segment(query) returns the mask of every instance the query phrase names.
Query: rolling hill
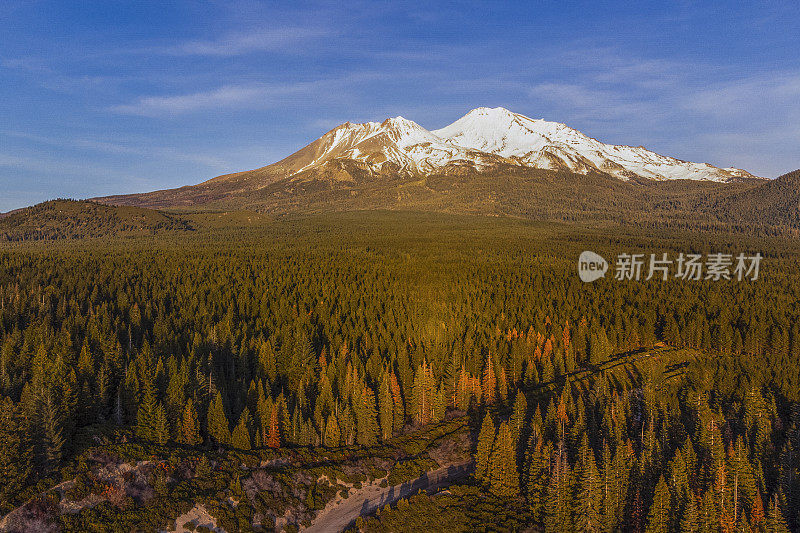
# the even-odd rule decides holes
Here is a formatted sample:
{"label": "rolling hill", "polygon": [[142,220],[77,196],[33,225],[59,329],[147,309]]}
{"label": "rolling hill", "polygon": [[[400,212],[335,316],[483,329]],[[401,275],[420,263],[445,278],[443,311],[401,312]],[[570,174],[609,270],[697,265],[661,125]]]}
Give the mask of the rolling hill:
{"label": "rolling hill", "polygon": [[120,235],[144,235],[171,232],[191,231],[192,227],[189,222],[177,216],[135,206],[112,206],[86,201],[59,199],[38,204],[34,206],[9,213],[0,218],[0,242],[67,239],[72,238],[87,238]]}

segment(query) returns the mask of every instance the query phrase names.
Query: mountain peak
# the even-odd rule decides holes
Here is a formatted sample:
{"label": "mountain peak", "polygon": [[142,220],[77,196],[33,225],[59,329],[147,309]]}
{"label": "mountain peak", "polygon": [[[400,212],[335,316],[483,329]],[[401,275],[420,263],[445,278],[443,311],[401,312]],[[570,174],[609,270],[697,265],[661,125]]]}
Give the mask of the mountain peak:
{"label": "mountain peak", "polygon": [[453,123],[432,133],[444,140],[463,148],[483,151],[503,157],[525,166],[555,170],[565,170],[584,174],[593,169],[607,173],[623,180],[638,177],[660,180],[669,179],[687,179],[724,181],[734,178],[751,177],[747,172],[737,169],[722,169],[706,164],[688,162],[657,154],[642,147],[621,146],[605,144],[562,123],[530,118],[501,107],[492,108],[480,107],[471,111]]}
{"label": "mountain peak", "polygon": [[469,163],[480,170],[501,162],[513,165],[586,174],[591,171],[605,172],[625,181],[634,177],[654,179],[693,179],[721,181],[751,177],[745,171],[730,168],[722,169],[706,164],[687,162],[657,154],[642,147],[618,146],[605,144],[561,123],[530,118],[501,107],[477,107],[446,127],[431,131],[402,116],[387,118],[382,122],[344,123],[331,130],[311,144],[280,162],[284,172],[290,175],[318,167],[334,160],[353,160],[365,164],[372,171],[380,172],[386,163],[409,173],[428,173],[456,161]]}
{"label": "mountain peak", "polygon": [[516,114],[507,109],[503,107],[496,107],[492,108],[488,107],[478,107],[468,112],[465,116],[474,115],[486,115],[490,116],[509,115],[514,115]]}

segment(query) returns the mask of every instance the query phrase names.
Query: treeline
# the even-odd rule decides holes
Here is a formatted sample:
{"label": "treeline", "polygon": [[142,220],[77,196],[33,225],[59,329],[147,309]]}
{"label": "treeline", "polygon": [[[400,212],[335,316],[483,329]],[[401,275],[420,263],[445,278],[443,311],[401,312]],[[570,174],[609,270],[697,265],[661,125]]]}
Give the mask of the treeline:
{"label": "treeline", "polygon": [[[0,253],[0,392],[4,424],[0,428],[0,467],[7,482],[1,490],[6,495],[52,469],[70,454],[77,429],[97,422],[132,427],[141,441],[228,447],[368,445],[400,433],[406,425],[441,421],[449,409],[463,411],[519,399],[519,390],[562,380],[577,369],[601,363],[611,355],[660,342],[718,352],[715,389],[726,397],[755,385],[769,388],[781,402],[798,400],[798,355],[800,351],[796,303],[800,285],[789,263],[776,263],[757,283],[599,282],[587,288],[562,260],[500,250],[471,260],[468,253],[442,257],[387,255],[369,247],[342,251],[326,244],[288,251],[279,246],[254,250],[231,246],[200,251],[133,248],[98,251]],[[561,462],[575,469],[574,450]],[[509,433],[518,439],[519,419]],[[542,407],[542,417],[556,416]]]}

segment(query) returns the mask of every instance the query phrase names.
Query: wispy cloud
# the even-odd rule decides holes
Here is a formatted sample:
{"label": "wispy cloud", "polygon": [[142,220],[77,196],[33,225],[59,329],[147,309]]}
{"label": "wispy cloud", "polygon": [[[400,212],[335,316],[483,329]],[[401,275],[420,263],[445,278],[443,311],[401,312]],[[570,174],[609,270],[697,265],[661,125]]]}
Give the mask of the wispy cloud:
{"label": "wispy cloud", "polygon": [[734,69],[702,63],[630,58],[611,49],[586,49],[571,55],[574,67],[564,78],[532,83],[527,90],[533,104],[550,110],[559,119],[603,140],[623,144],[641,143],[656,151],[684,159],[709,162],[719,166],[737,166],[765,176],[775,176],[800,165],[800,138],[796,124],[800,121],[800,71],[783,70],[744,74]]}
{"label": "wispy cloud", "polygon": [[577,83],[557,83],[547,82],[534,85],[529,90],[529,95],[534,98],[551,102],[563,107],[569,107],[573,116],[601,116],[605,119],[618,119],[638,115],[648,110],[648,104],[636,98],[632,98],[629,94],[611,89]]}
{"label": "wispy cloud", "polygon": [[129,174],[111,170],[104,166],[68,161],[47,160],[37,157],[28,157],[5,153],[0,153],[0,167],[16,169],[36,174],[64,175],[85,177],[89,176],[109,180],[124,180],[130,182],[144,181],[135,176]]}
{"label": "wispy cloud", "polygon": [[780,108],[780,114],[788,118],[787,111],[797,116],[800,112],[800,72],[776,72],[710,83],[709,86],[688,95],[683,104],[685,109],[720,117],[740,116],[744,114],[773,115]]}
{"label": "wispy cloud", "polygon": [[[36,135],[23,132],[5,132],[7,136],[25,140],[44,145],[68,148],[74,148],[107,154],[155,157],[177,161],[182,161],[194,163],[205,166],[211,169],[220,170],[231,168],[231,163],[220,158],[202,154],[189,153],[169,147],[135,146],[95,140],[75,138],[59,138]],[[13,162],[30,166],[33,160],[7,158],[7,167]]]}
{"label": "wispy cloud", "polygon": [[278,83],[254,83],[230,84],[208,90],[176,95],[141,97],[130,103],[112,106],[108,109],[114,113],[152,117],[162,117],[166,115],[176,115],[199,111],[213,111],[219,109],[267,109],[282,106],[292,98],[301,98],[318,103],[330,100],[346,98],[363,83],[388,79],[392,73],[384,72],[355,72],[336,78],[324,78],[315,80]]}
{"label": "wispy cloud", "polygon": [[156,117],[165,114],[178,114],[200,110],[235,107],[239,107],[265,101],[282,91],[278,88],[262,85],[227,85],[216,89],[185,94],[169,96],[154,96],[138,98],[134,103],[113,106],[109,109],[117,113]]}
{"label": "wispy cloud", "polygon": [[175,45],[152,49],[152,51],[172,55],[189,55],[227,57],[262,51],[290,51],[310,41],[329,36],[333,33],[325,28],[318,28],[298,26],[289,26],[284,27],[256,30],[245,33],[233,33],[217,40],[191,40]]}
{"label": "wispy cloud", "polygon": [[19,70],[34,73],[49,73],[53,71],[41,59],[32,57],[14,57],[12,58],[4,58],[0,59],[0,67],[11,70]]}

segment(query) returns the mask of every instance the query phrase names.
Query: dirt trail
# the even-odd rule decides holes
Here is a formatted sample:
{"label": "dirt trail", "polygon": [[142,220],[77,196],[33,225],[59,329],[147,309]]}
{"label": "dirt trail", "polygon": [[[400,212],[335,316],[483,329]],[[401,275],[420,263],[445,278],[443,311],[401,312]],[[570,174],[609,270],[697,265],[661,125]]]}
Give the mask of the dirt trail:
{"label": "dirt trail", "polygon": [[352,492],[349,498],[327,507],[320,512],[310,526],[302,530],[308,533],[329,533],[341,531],[350,525],[360,516],[369,514],[386,505],[393,503],[402,498],[410,496],[423,489],[435,489],[449,484],[471,472],[474,464],[470,461],[440,468],[426,473],[418,478],[394,486],[382,488],[375,485],[368,485],[359,490]]}

